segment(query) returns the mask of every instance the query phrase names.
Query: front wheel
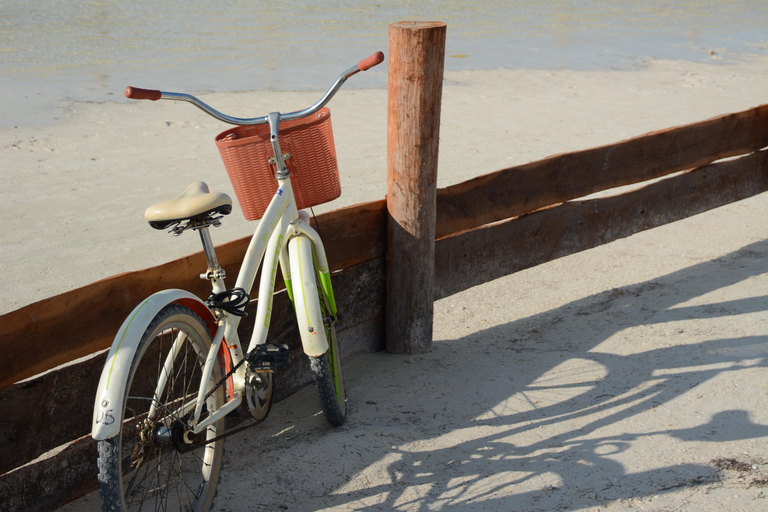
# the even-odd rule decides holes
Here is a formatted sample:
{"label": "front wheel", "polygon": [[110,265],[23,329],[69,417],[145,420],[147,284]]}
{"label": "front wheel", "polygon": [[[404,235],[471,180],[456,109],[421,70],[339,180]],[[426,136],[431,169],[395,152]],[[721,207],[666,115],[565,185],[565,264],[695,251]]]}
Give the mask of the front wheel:
{"label": "front wheel", "polygon": [[310,365],[314,375],[323,413],[327,421],[333,426],[339,426],[344,424],[346,413],[344,387],[342,382],[338,385],[326,353],[319,357],[310,357]]}
{"label": "front wheel", "polygon": [[[328,346],[324,353],[317,353],[308,352],[312,371],[315,377],[322,410],[327,421],[333,426],[340,426],[346,419],[346,398],[341,367],[341,359],[335,331],[335,317],[331,298],[327,296],[320,279],[312,244],[306,237],[300,236],[292,240],[290,245],[291,269],[299,269],[300,279],[293,287],[293,291],[300,331],[305,331],[302,336],[308,336],[306,332],[312,333],[310,340],[320,333],[320,325]],[[324,342],[317,345],[325,346]]]}
{"label": "front wheel", "polygon": [[323,412],[328,422],[333,426],[340,426],[345,421],[346,413],[346,398],[343,377],[341,367],[341,360],[334,323],[334,316],[330,310],[330,302],[319,279],[319,272],[316,272],[316,280],[320,309],[322,313],[324,329],[329,348],[326,353],[319,357],[310,357],[310,365],[314,374]]}
{"label": "front wheel", "polygon": [[[118,436],[99,442],[99,480],[104,511],[162,510],[209,511],[219,479],[223,450],[223,439],[217,437],[224,432],[224,419],[220,420],[196,435],[187,428],[189,419],[193,415],[205,361],[211,345],[211,337],[199,317],[188,308],[178,305],[169,305],[160,311],[146,329],[133,360],[128,380],[120,419],[122,426]],[[213,411],[224,405],[223,387],[219,387],[204,401],[204,410]],[[215,363],[211,377],[212,384],[221,380],[221,367]]]}

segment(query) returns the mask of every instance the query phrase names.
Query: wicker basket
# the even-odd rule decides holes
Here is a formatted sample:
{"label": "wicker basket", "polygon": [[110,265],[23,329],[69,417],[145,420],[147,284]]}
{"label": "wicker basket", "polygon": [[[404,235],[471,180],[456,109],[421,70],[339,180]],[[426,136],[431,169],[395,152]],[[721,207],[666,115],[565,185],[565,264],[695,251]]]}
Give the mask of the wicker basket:
{"label": "wicker basket", "polygon": [[[341,193],[340,183],[329,109],[325,107],[308,118],[281,122],[279,134],[280,146],[283,154],[291,154],[286,164],[291,172],[291,181],[298,209],[306,208],[327,202],[339,197]],[[244,215],[247,220],[261,219],[279,184],[274,176],[276,171],[275,166],[269,163],[269,159],[274,157],[270,140],[269,128],[267,124],[254,126],[239,126],[221,133],[215,140]]]}

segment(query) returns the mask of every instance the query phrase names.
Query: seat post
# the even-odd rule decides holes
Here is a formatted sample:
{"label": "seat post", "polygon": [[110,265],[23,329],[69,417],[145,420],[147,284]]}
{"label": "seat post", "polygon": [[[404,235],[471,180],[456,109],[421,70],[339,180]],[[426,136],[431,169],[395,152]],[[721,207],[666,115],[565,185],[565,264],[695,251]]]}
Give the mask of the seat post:
{"label": "seat post", "polygon": [[201,278],[206,279],[221,279],[225,278],[225,272],[219,265],[216,255],[215,250],[209,230],[209,226],[208,225],[198,228],[208,267],[208,272],[205,274],[201,274]]}

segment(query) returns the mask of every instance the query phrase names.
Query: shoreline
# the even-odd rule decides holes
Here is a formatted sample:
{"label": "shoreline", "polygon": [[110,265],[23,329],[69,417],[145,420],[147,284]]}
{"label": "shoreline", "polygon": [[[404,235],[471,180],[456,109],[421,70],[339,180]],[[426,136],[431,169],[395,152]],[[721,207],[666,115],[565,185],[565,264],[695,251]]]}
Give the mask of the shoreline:
{"label": "shoreline", "polygon": [[[220,83],[197,87],[192,79],[187,85],[181,77],[170,79],[156,76],[156,71],[147,70],[144,74],[135,72],[121,80],[112,77],[110,85],[95,78],[93,83],[79,83],[80,79],[70,77],[70,84],[66,76],[47,77],[21,73],[15,76],[0,76],[0,91],[5,98],[16,98],[12,104],[2,104],[4,115],[0,122],[0,130],[22,128],[41,127],[63,121],[73,105],[121,103],[125,101],[122,94],[123,87],[113,85],[116,81],[130,85],[138,81],[142,82],[141,87],[154,88],[197,95],[253,93],[254,89],[247,87],[244,83],[240,86],[222,85],[227,82],[227,77],[220,78]],[[539,66],[530,66],[531,62],[523,63],[513,67],[505,66],[494,67],[486,60],[484,65],[466,68],[460,64],[468,55],[446,53],[446,74],[481,73],[498,71],[511,72],[629,72],[642,71],[657,62],[688,62],[696,65],[737,66],[768,56],[768,45],[764,42],[754,42],[738,50],[727,47],[688,49],[688,57],[672,58],[637,55],[626,56],[614,63],[595,63],[563,66],[551,63]],[[280,93],[321,92],[336,77],[331,73],[324,73],[308,86],[305,82],[298,85],[286,69],[280,75],[287,85],[279,86],[273,77],[262,86],[257,83],[257,91]],[[374,69],[370,72],[359,75],[345,85],[344,90],[373,90],[386,88],[386,68]]]}
{"label": "shoreline", "polygon": [[[0,130],[1,151],[6,176],[0,194],[4,243],[0,249],[0,267],[11,279],[0,296],[0,314],[119,273],[160,264],[199,250],[195,237],[174,238],[148,228],[142,217],[147,205],[176,195],[191,182],[200,179],[235,198],[212,140],[227,127],[184,104],[122,101],[99,103],[71,102],[56,123]],[[630,71],[521,70],[447,71],[444,85],[438,187],[444,187],[479,175],[553,155],[611,143],[634,136],[768,103],[768,55],[760,55],[735,64],[703,64],[686,61],[649,60],[644,68]],[[342,91],[331,104],[337,150],[342,177],[342,198],[315,209],[317,213],[383,197],[386,190],[386,89],[350,89]],[[217,109],[237,115],[256,115],[273,110],[295,110],[316,101],[317,92],[255,91],[200,95]],[[236,209],[212,235],[217,244],[249,235],[253,228]]]}

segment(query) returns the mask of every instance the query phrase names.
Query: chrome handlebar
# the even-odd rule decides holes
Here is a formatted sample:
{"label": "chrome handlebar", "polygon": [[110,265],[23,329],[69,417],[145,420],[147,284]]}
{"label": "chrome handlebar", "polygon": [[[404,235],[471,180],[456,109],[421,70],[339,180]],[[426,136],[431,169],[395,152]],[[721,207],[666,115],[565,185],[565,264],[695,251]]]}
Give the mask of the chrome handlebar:
{"label": "chrome handlebar", "polygon": [[[242,126],[249,126],[269,123],[269,116],[264,116],[252,118],[237,118],[222,113],[195,97],[189,94],[142,89],[130,86],[125,89],[125,96],[132,99],[146,99],[154,101],[160,99],[189,102],[213,117],[225,123]],[[313,105],[305,109],[284,114],[279,114],[279,121],[299,119],[310,115],[318,111],[328,103],[343,85],[347,79],[361,71],[364,71],[380,63],[384,60],[383,52],[377,52],[340,74],[334,83],[326,92],[320,100]]]}

